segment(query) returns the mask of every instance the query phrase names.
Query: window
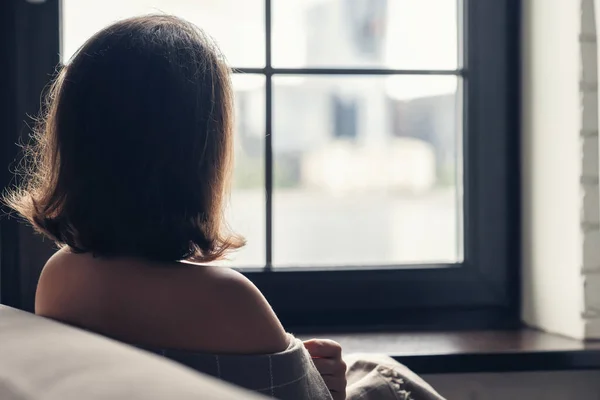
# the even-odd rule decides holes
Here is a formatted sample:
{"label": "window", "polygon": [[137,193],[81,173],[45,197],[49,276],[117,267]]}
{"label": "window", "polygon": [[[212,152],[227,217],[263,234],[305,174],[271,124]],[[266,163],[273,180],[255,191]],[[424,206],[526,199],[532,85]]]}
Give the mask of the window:
{"label": "window", "polygon": [[356,104],[357,100],[353,96],[348,99],[345,98],[336,94],[332,94],[332,100],[333,122],[334,126],[333,130],[335,138],[342,138],[355,139],[357,135],[357,106]]}
{"label": "window", "polygon": [[[91,34],[117,19],[150,12],[168,12],[195,22],[215,38],[235,72],[233,76],[237,119],[236,167],[229,216],[231,226],[248,238],[248,246],[227,263],[241,270],[259,286],[287,325],[334,327],[374,324],[410,327],[506,326],[517,320],[518,166],[518,67],[518,0],[61,0],[49,0],[43,4],[28,4],[25,12],[44,22],[36,28],[42,33],[22,40],[54,46],[38,37],[61,35],[60,58],[66,61]],[[55,62],[47,57],[44,79]]]}

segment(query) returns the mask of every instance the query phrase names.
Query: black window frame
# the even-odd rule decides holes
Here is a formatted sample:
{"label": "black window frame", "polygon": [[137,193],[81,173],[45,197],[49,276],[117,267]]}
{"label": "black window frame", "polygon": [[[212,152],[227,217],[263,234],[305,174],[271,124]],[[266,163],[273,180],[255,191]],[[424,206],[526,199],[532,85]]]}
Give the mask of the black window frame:
{"label": "black window frame", "polygon": [[[271,0],[265,0],[266,68],[240,68],[233,71],[265,75],[266,111],[265,158],[267,261],[265,269],[240,269],[265,295],[286,327],[294,331],[389,329],[461,329],[510,328],[519,326],[519,227],[520,222],[519,195],[519,68],[520,0],[462,0],[463,65],[456,71],[406,70],[342,68],[273,68],[271,61]],[[272,268],[272,228],[273,159],[272,136],[272,81],[273,75],[461,75],[463,79],[464,250],[464,261],[459,264],[382,266],[296,267]],[[28,135],[26,117],[38,113],[41,92],[53,75],[59,62],[60,26],[60,0],[47,0],[39,5],[23,0],[9,0],[0,6],[6,20],[2,52],[3,106],[0,112],[0,123],[6,122],[6,129],[0,137],[2,166],[11,164],[19,152],[15,142]],[[0,223],[0,300],[5,303],[30,310],[38,272],[52,247],[16,225],[14,219],[1,218]],[[3,166],[0,185],[5,188],[13,179]],[[39,256],[33,258],[25,253],[30,250]],[[23,243],[32,244],[34,249],[26,249]]]}

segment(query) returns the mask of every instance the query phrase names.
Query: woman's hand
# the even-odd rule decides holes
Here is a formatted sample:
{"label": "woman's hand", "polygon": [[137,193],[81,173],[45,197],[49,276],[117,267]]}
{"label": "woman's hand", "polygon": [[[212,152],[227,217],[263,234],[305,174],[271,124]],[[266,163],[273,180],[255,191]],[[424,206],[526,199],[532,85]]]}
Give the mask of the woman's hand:
{"label": "woman's hand", "polygon": [[319,371],[331,393],[334,400],[346,400],[346,365],[342,358],[342,347],[335,341],[324,339],[312,339],[304,342],[305,347],[311,356],[318,371]]}

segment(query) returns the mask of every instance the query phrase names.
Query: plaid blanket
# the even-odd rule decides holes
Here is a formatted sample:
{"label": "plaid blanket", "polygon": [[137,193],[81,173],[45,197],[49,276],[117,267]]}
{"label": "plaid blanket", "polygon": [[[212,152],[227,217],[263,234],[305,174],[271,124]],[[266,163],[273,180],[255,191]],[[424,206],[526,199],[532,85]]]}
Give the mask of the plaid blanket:
{"label": "plaid blanket", "polygon": [[[302,342],[298,339],[291,337],[290,344],[286,351],[270,355],[218,355],[187,351],[146,349],[183,364],[194,369],[253,391],[275,398],[285,400],[328,400],[332,398],[324,382]],[[365,354],[344,357],[348,366],[347,381],[347,400],[444,400],[439,394],[419,377],[407,368],[390,358],[382,355]]]}

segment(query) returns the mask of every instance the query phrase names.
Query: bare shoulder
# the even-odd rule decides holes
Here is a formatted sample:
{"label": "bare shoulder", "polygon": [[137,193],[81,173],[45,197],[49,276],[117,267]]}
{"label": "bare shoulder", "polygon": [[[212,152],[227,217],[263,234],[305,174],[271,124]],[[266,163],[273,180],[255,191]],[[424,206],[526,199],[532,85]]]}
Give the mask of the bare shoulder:
{"label": "bare shoulder", "polygon": [[63,249],[59,249],[50,257],[44,266],[42,273],[43,274],[49,275],[50,273],[54,274],[61,270],[66,264],[70,263],[71,258],[72,254],[68,252]]}
{"label": "bare shoulder", "polygon": [[196,278],[202,286],[209,285],[210,289],[200,294],[196,289],[191,313],[195,307],[205,309],[208,302],[214,305],[208,309],[207,319],[211,321],[212,329],[216,330],[213,337],[220,343],[215,343],[214,347],[222,349],[227,352],[249,354],[266,354],[278,352],[286,349],[288,345],[288,337],[279,320],[265,297],[254,284],[239,272],[227,268],[215,267],[202,267],[197,270]]}
{"label": "bare shoulder", "polygon": [[254,284],[237,271],[220,267],[183,264],[164,265],[131,259],[117,259],[105,260],[61,250],[51,257],[44,268],[39,281],[36,296],[36,313],[87,328],[127,342],[161,347],[196,350],[218,353],[251,354],[268,354],[284,350],[288,344],[288,336],[268,302]]}
{"label": "bare shoulder", "polygon": [[73,315],[79,303],[73,299],[77,296],[76,291],[83,289],[86,277],[82,272],[81,268],[74,268],[75,265],[80,263],[80,256],[63,250],[58,250],[46,263],[42,270],[41,274],[38,281],[35,300],[35,310],[36,314],[61,320],[68,321]]}
{"label": "bare shoulder", "polygon": [[59,293],[64,292],[64,280],[68,277],[73,277],[73,275],[68,273],[68,271],[72,262],[72,255],[63,250],[59,250],[53,254],[43,267],[40,276],[36,296],[36,310],[41,300],[50,300],[48,297],[54,294],[54,292]]}

